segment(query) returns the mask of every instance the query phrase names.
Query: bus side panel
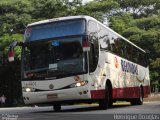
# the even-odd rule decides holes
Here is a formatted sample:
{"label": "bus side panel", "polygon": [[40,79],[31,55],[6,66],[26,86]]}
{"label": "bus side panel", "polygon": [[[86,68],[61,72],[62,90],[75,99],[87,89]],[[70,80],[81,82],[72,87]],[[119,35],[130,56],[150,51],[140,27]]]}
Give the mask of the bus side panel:
{"label": "bus side panel", "polygon": [[139,87],[127,87],[125,88],[114,88],[113,91],[113,96],[114,100],[116,98],[137,98],[139,95]]}
{"label": "bus side panel", "polygon": [[[113,95],[111,96],[115,99],[116,98],[138,98],[140,96],[139,92],[140,94],[139,90],[140,92],[140,87],[138,86],[134,86],[136,87],[132,87],[120,88],[115,88],[111,91],[113,91]],[[143,89],[144,97],[148,97],[148,96],[150,93],[150,86],[143,86]]]}
{"label": "bus side panel", "polygon": [[101,99],[105,98],[105,90],[104,89],[102,90],[92,90],[91,93],[91,98],[94,99]]}
{"label": "bus side panel", "polygon": [[150,86],[145,86],[143,87],[144,97],[148,97],[150,95],[151,91],[151,90]]}
{"label": "bus side panel", "polygon": [[150,81],[149,71],[149,67],[147,67],[146,70],[146,75],[145,79],[144,83],[145,81],[145,86],[143,86],[144,97],[148,97],[149,96],[151,92]]}
{"label": "bus side panel", "polygon": [[[138,98],[140,95],[140,86],[144,87],[143,88],[144,97],[147,97],[150,93],[150,87],[149,72],[148,68],[143,67],[135,63],[129,61],[111,53],[108,53],[110,64],[110,77],[107,79],[110,79],[112,83],[113,90],[112,91],[112,97],[113,99],[120,98]],[[123,67],[125,67],[124,69],[128,69],[127,68],[126,64],[130,64],[130,66],[136,66],[132,69],[138,68],[133,73],[126,71],[128,70],[123,70],[122,66]],[[124,61],[127,63],[123,66],[122,61]],[[136,72],[137,70],[137,74]]]}
{"label": "bus side panel", "polygon": [[106,54],[108,54],[108,58],[110,62],[110,67],[109,65],[110,73],[110,77],[109,75],[108,79],[111,80],[112,86],[112,97],[113,99],[118,98],[126,98],[126,94],[125,89],[126,86],[125,81],[125,76],[124,78],[125,74],[121,71],[121,66],[120,57],[117,56],[109,52]]}

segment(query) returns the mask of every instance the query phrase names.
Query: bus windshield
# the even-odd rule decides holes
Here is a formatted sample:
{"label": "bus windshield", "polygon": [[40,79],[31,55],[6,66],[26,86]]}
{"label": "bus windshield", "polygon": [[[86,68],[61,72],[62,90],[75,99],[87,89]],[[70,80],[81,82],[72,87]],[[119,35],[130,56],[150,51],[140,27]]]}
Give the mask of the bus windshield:
{"label": "bus windshield", "polygon": [[24,48],[23,63],[24,73],[24,78],[30,78],[28,79],[35,78],[33,79],[38,78],[55,77],[72,74],[84,73],[86,71],[85,68],[85,60],[84,53],[82,47],[82,37],[72,37],[72,38],[44,41],[40,41],[28,43],[26,43]]}

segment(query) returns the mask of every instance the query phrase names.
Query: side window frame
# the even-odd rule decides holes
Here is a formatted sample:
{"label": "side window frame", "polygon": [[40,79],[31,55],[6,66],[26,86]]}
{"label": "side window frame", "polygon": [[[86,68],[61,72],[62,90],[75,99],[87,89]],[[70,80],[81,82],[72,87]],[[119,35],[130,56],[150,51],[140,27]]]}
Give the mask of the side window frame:
{"label": "side window frame", "polygon": [[92,50],[89,51],[89,72],[94,72],[96,69],[98,65],[99,55],[99,49],[98,34],[98,24],[95,22],[91,20],[89,21],[88,22],[88,28],[89,38],[90,46]]}

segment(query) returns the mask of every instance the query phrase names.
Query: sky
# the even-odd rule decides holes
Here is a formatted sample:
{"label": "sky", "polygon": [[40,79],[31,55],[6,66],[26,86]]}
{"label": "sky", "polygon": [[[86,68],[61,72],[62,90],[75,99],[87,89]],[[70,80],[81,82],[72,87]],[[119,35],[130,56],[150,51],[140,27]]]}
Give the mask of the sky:
{"label": "sky", "polygon": [[83,0],[84,4],[86,2],[94,1],[92,0]]}
{"label": "sky", "polygon": [[[83,4],[89,2],[94,0],[82,0]],[[70,2],[74,0],[69,0]]]}

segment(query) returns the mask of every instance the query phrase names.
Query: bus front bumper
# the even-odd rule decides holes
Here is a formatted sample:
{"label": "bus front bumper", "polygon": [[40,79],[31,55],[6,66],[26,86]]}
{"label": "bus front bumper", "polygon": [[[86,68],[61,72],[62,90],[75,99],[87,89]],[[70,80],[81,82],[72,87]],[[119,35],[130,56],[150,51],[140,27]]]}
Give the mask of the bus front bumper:
{"label": "bus front bumper", "polygon": [[85,88],[87,87],[80,87],[78,88],[74,88],[62,90],[49,91],[33,92],[23,92],[23,99],[25,104],[30,104],[47,103],[58,102],[62,101],[77,100],[82,100],[91,99],[91,95],[89,91]]}

